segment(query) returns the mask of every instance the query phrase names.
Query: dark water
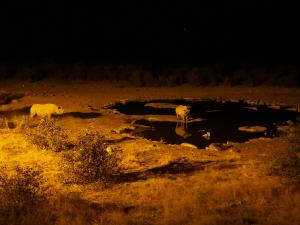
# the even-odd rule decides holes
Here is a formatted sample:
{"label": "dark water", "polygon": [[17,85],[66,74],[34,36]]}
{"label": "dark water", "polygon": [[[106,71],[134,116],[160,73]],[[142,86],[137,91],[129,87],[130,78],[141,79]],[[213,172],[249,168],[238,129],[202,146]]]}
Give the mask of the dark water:
{"label": "dark water", "polygon": [[[151,122],[147,120],[139,120],[134,123],[151,127],[151,129],[142,129],[139,133],[139,129],[133,132],[135,135],[142,136],[148,139],[155,140],[161,140],[171,144],[179,144],[184,142],[193,144],[201,148],[205,147],[212,143],[240,142],[244,142],[253,138],[264,137],[273,137],[277,135],[276,126],[285,124],[287,120],[296,121],[297,113],[282,109],[272,109],[265,105],[251,105],[245,102],[225,102],[209,100],[194,101],[178,100],[161,100],[157,101],[151,101],[151,103],[163,103],[182,104],[191,106],[190,116],[194,119],[201,118],[206,120],[199,122],[192,122],[184,124],[173,122]],[[129,102],[124,104],[118,103],[113,107],[122,113],[130,115],[175,115],[175,111],[173,108],[161,109],[150,107],[146,107],[145,104],[150,102]],[[252,133],[238,130],[242,126],[262,126],[267,128],[267,131]],[[210,139],[202,136],[210,131]],[[257,110],[250,109],[246,107],[256,107]]]}

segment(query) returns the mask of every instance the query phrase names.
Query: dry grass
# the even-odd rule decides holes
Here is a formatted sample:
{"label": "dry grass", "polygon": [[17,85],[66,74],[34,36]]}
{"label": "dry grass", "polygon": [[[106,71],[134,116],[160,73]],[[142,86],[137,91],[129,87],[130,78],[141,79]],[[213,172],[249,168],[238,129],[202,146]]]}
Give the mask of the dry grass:
{"label": "dry grass", "polygon": [[88,130],[84,130],[79,136],[75,145],[74,152],[65,155],[65,158],[68,162],[67,171],[74,175],[74,181],[79,182],[94,182],[100,180],[104,181],[108,181],[112,175],[116,172],[118,168],[117,165],[118,163],[116,155],[114,152],[110,152],[106,150],[108,146],[105,142],[103,136],[99,132],[95,131]]}
{"label": "dry grass", "polygon": [[0,179],[0,224],[23,224],[23,220],[27,218],[27,216],[33,213],[36,209],[38,205],[44,201],[44,191],[41,185],[41,181],[40,172],[31,168],[22,168],[17,165],[14,172],[13,170],[14,175],[9,175],[4,172],[4,168],[1,168]]}
{"label": "dry grass", "polygon": [[55,119],[41,119],[37,126],[33,128],[28,126],[25,132],[26,136],[31,143],[39,147],[40,149],[56,151],[60,151],[69,149],[72,144],[69,140],[68,135],[65,129],[64,129],[60,126],[57,125]]}
{"label": "dry grass", "polygon": [[[98,172],[102,177],[103,161],[99,160],[103,155],[94,153],[104,153],[105,147],[103,136],[96,132],[84,132],[78,138],[75,151],[61,152],[45,151],[33,148],[30,150],[30,143],[26,143],[26,139],[22,139],[19,133],[12,131],[1,140],[1,153],[5,153],[1,160],[7,164],[7,168],[1,171],[11,171],[14,167],[10,164],[15,163],[25,166],[23,170],[15,170],[10,177],[2,173],[1,177],[2,219],[11,222],[7,224],[56,224],[60,225],[71,224],[101,224],[105,225],[116,224],[188,224],[192,225],[205,224],[288,224],[295,225],[299,223],[300,208],[298,203],[300,199],[299,186],[291,180],[287,183],[283,183],[279,175],[266,176],[267,172],[258,166],[259,161],[253,161],[249,158],[246,162],[238,161],[239,157],[232,157],[238,153],[216,152],[203,152],[201,158],[208,157],[215,160],[203,168],[190,173],[168,173],[156,172],[148,173],[140,179],[124,181],[105,187],[89,182],[104,178],[95,176]],[[73,176],[62,169],[60,162],[49,166],[48,158],[56,161],[66,153],[71,154],[81,153],[78,162],[83,163],[76,171],[81,178],[86,178],[85,182],[77,184],[63,184],[62,180],[55,178],[60,172],[69,177]],[[147,164],[154,166],[158,162],[164,166],[175,160],[177,154],[175,149],[167,152],[174,155],[163,155],[163,143],[159,148],[143,145],[148,152],[144,154],[141,143],[137,142],[139,150],[138,159],[147,169]],[[43,172],[35,172],[27,167],[32,162],[40,161],[37,168],[43,168]],[[13,213],[7,213],[11,208],[22,209],[22,214],[13,214],[18,210],[12,210]],[[233,162],[238,168],[230,167]],[[36,152],[40,152],[40,156],[35,157]],[[159,153],[159,161],[154,157]],[[90,169],[92,174],[86,176]],[[29,190],[26,192],[19,191],[22,189]],[[17,205],[11,204],[18,201]],[[20,143],[14,141],[20,139]],[[49,189],[43,189],[44,185]],[[10,152],[12,148],[15,152]],[[228,161],[223,160],[228,157]],[[244,162],[247,166],[242,166]]]}
{"label": "dry grass", "polygon": [[[117,224],[194,225],[202,224],[209,225],[229,224],[296,225],[300,224],[300,189],[296,179],[299,174],[299,138],[297,125],[281,137],[269,140],[259,140],[239,145],[233,145],[233,149],[220,152],[209,150],[196,150],[159,143],[154,144],[145,140],[124,140],[115,144],[122,150],[121,171],[118,182],[113,182],[108,186],[99,185],[100,181],[114,175],[115,162],[105,150],[107,145],[101,132],[84,132],[74,138],[72,151],[58,151],[70,141],[61,131],[62,127],[53,130],[51,137],[49,127],[59,125],[55,123],[37,131],[38,127],[27,126],[39,135],[49,132],[48,136],[34,136],[49,140],[41,148],[24,137],[24,128],[0,129],[0,164],[5,167],[0,171],[1,179],[0,224],[47,224],[66,225],[97,224],[104,225]],[[104,129],[111,139],[122,138],[121,134],[114,136],[108,132],[119,126],[121,116],[115,115],[110,116],[103,112],[103,116],[94,120],[85,120],[73,119],[79,123],[72,123],[65,118],[61,119],[77,130],[91,123],[99,125],[99,130]],[[119,89],[111,96],[107,90],[95,88],[94,92],[99,93],[99,104],[115,98],[128,97],[140,92],[136,89],[127,95],[128,89]],[[176,96],[187,95],[188,91],[183,94],[182,89],[163,89],[154,89],[152,96]],[[71,171],[64,170],[66,153],[72,158],[70,165],[74,162],[75,170]],[[215,89],[210,92],[203,88],[202,97],[222,95],[223,90],[215,93]],[[65,183],[64,176],[71,180],[75,174],[85,182]],[[238,92],[227,94],[231,97],[243,96],[238,88]],[[210,162],[201,167],[193,166],[196,162],[206,162]],[[193,89],[193,96],[199,96],[199,90]],[[86,104],[88,95],[80,100]],[[23,209],[19,216],[15,214],[19,209]],[[23,169],[17,172],[16,165]],[[278,96],[276,91],[270,97]],[[32,170],[38,167],[42,170]],[[191,172],[185,168],[192,168]],[[81,109],[85,107],[82,102]]]}

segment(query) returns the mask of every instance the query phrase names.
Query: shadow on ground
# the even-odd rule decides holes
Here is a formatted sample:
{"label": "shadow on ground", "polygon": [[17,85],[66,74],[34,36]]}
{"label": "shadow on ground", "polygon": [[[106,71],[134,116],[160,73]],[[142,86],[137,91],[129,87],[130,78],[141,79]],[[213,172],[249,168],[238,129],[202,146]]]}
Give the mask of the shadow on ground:
{"label": "shadow on ground", "polygon": [[83,119],[88,119],[97,118],[101,116],[101,113],[91,112],[86,113],[80,112],[68,112],[64,113],[65,114],[58,116],[61,117],[71,117]]}
{"label": "shadow on ground", "polygon": [[0,93],[0,105],[4,104],[8,104],[12,102],[13,100],[17,100],[25,96],[25,94],[21,93],[14,93],[16,94],[8,93]]}
{"label": "shadow on ground", "polygon": [[178,161],[172,161],[165,165],[152,168],[140,171],[127,173],[120,173],[112,177],[113,181],[113,182],[117,183],[128,182],[135,182],[139,180],[146,180],[149,178],[156,176],[161,176],[176,175],[181,174],[186,175],[190,175],[197,171],[205,169],[207,166],[215,163],[215,161],[190,162],[186,160],[180,160]]}
{"label": "shadow on ground", "polygon": [[19,109],[12,110],[0,111],[0,116],[6,117],[19,116],[25,115],[29,115],[31,106],[27,106]]}

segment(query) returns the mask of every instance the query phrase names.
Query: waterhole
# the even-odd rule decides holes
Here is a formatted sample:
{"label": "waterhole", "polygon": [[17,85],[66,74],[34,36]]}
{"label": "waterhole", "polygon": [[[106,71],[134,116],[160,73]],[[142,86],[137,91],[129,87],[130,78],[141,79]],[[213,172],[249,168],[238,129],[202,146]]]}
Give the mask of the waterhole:
{"label": "waterhole", "polygon": [[[273,137],[277,135],[277,126],[281,125],[285,125],[288,120],[295,122],[298,115],[297,111],[288,107],[269,106],[260,103],[252,104],[242,101],[195,100],[190,100],[178,99],[176,100],[160,100],[147,102],[133,101],[122,103],[117,103],[109,108],[117,109],[121,113],[129,115],[140,115],[141,119],[136,120],[134,123],[136,129],[130,132],[137,136],[141,136],[147,139],[158,141],[163,141],[170,144],[175,144],[188,143],[203,148],[213,143],[244,142],[254,138],[265,137]],[[185,123],[181,122],[176,119],[175,108],[178,105],[186,105],[190,106],[189,120]]]}

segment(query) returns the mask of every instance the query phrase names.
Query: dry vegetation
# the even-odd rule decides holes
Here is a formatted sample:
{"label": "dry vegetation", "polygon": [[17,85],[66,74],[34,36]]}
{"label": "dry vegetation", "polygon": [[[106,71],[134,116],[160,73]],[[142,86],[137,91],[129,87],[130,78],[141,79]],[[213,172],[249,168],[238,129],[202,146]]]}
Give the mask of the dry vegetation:
{"label": "dry vegetation", "polygon": [[[20,116],[8,117],[8,113],[14,112],[37,101],[43,102],[56,100],[66,104],[67,111],[86,111],[87,104],[94,106],[107,104],[112,100],[118,100],[122,94],[126,97],[134,97],[138,91],[142,99],[146,90],[127,89],[123,92],[124,88],[110,88],[121,92],[104,95],[100,87],[96,87],[94,92],[78,85],[66,93],[66,88],[47,90],[46,85],[36,86],[25,83],[25,87],[29,94],[16,103],[6,104],[0,115],[4,121],[0,127],[0,225],[17,224],[53,224],[62,225],[99,224],[103,225],[116,224],[179,224],[195,225],[202,224],[212,225],[227,224],[247,224],[298,225],[300,221],[300,127],[297,123],[281,128],[282,136],[271,139],[262,138],[243,143],[233,143],[231,147],[223,151],[208,148],[202,150],[139,139],[134,139],[126,134],[110,132],[128,125],[128,117],[101,109],[102,116],[98,118],[83,119],[68,117],[55,118],[50,120],[30,119]],[[215,89],[200,94],[192,89],[180,93],[175,89],[163,97],[174,97],[174,95],[187,95],[204,97],[217,95],[221,93],[230,97],[248,95],[248,91],[232,93]],[[285,90],[281,93],[273,92],[270,98],[289,101],[294,104],[299,98]],[[257,89],[252,89],[251,98],[263,98]],[[145,97],[152,98],[157,95],[157,88]],[[101,97],[101,104],[89,99],[91,92],[94,99]],[[5,126],[12,121],[19,121],[16,126]],[[45,88],[46,95],[38,88]],[[82,91],[80,96],[73,90]],[[75,95],[76,101],[71,102]]]}
{"label": "dry vegetation", "polygon": [[185,84],[189,84],[194,86],[239,85],[257,86],[260,85],[293,86],[300,87],[300,72],[298,66],[280,65],[251,65],[243,64],[224,67],[224,66],[215,64],[208,66],[168,65],[156,66],[152,66],[132,64],[123,64],[119,65],[111,64],[87,64],[80,62],[75,63],[63,64],[53,60],[44,60],[39,62],[18,64],[14,65],[8,64],[4,64],[0,65],[0,79],[8,79],[6,80],[16,79],[27,80],[33,82],[37,82],[45,79],[50,80],[107,80],[120,82],[121,81],[136,86],[175,86]]}

